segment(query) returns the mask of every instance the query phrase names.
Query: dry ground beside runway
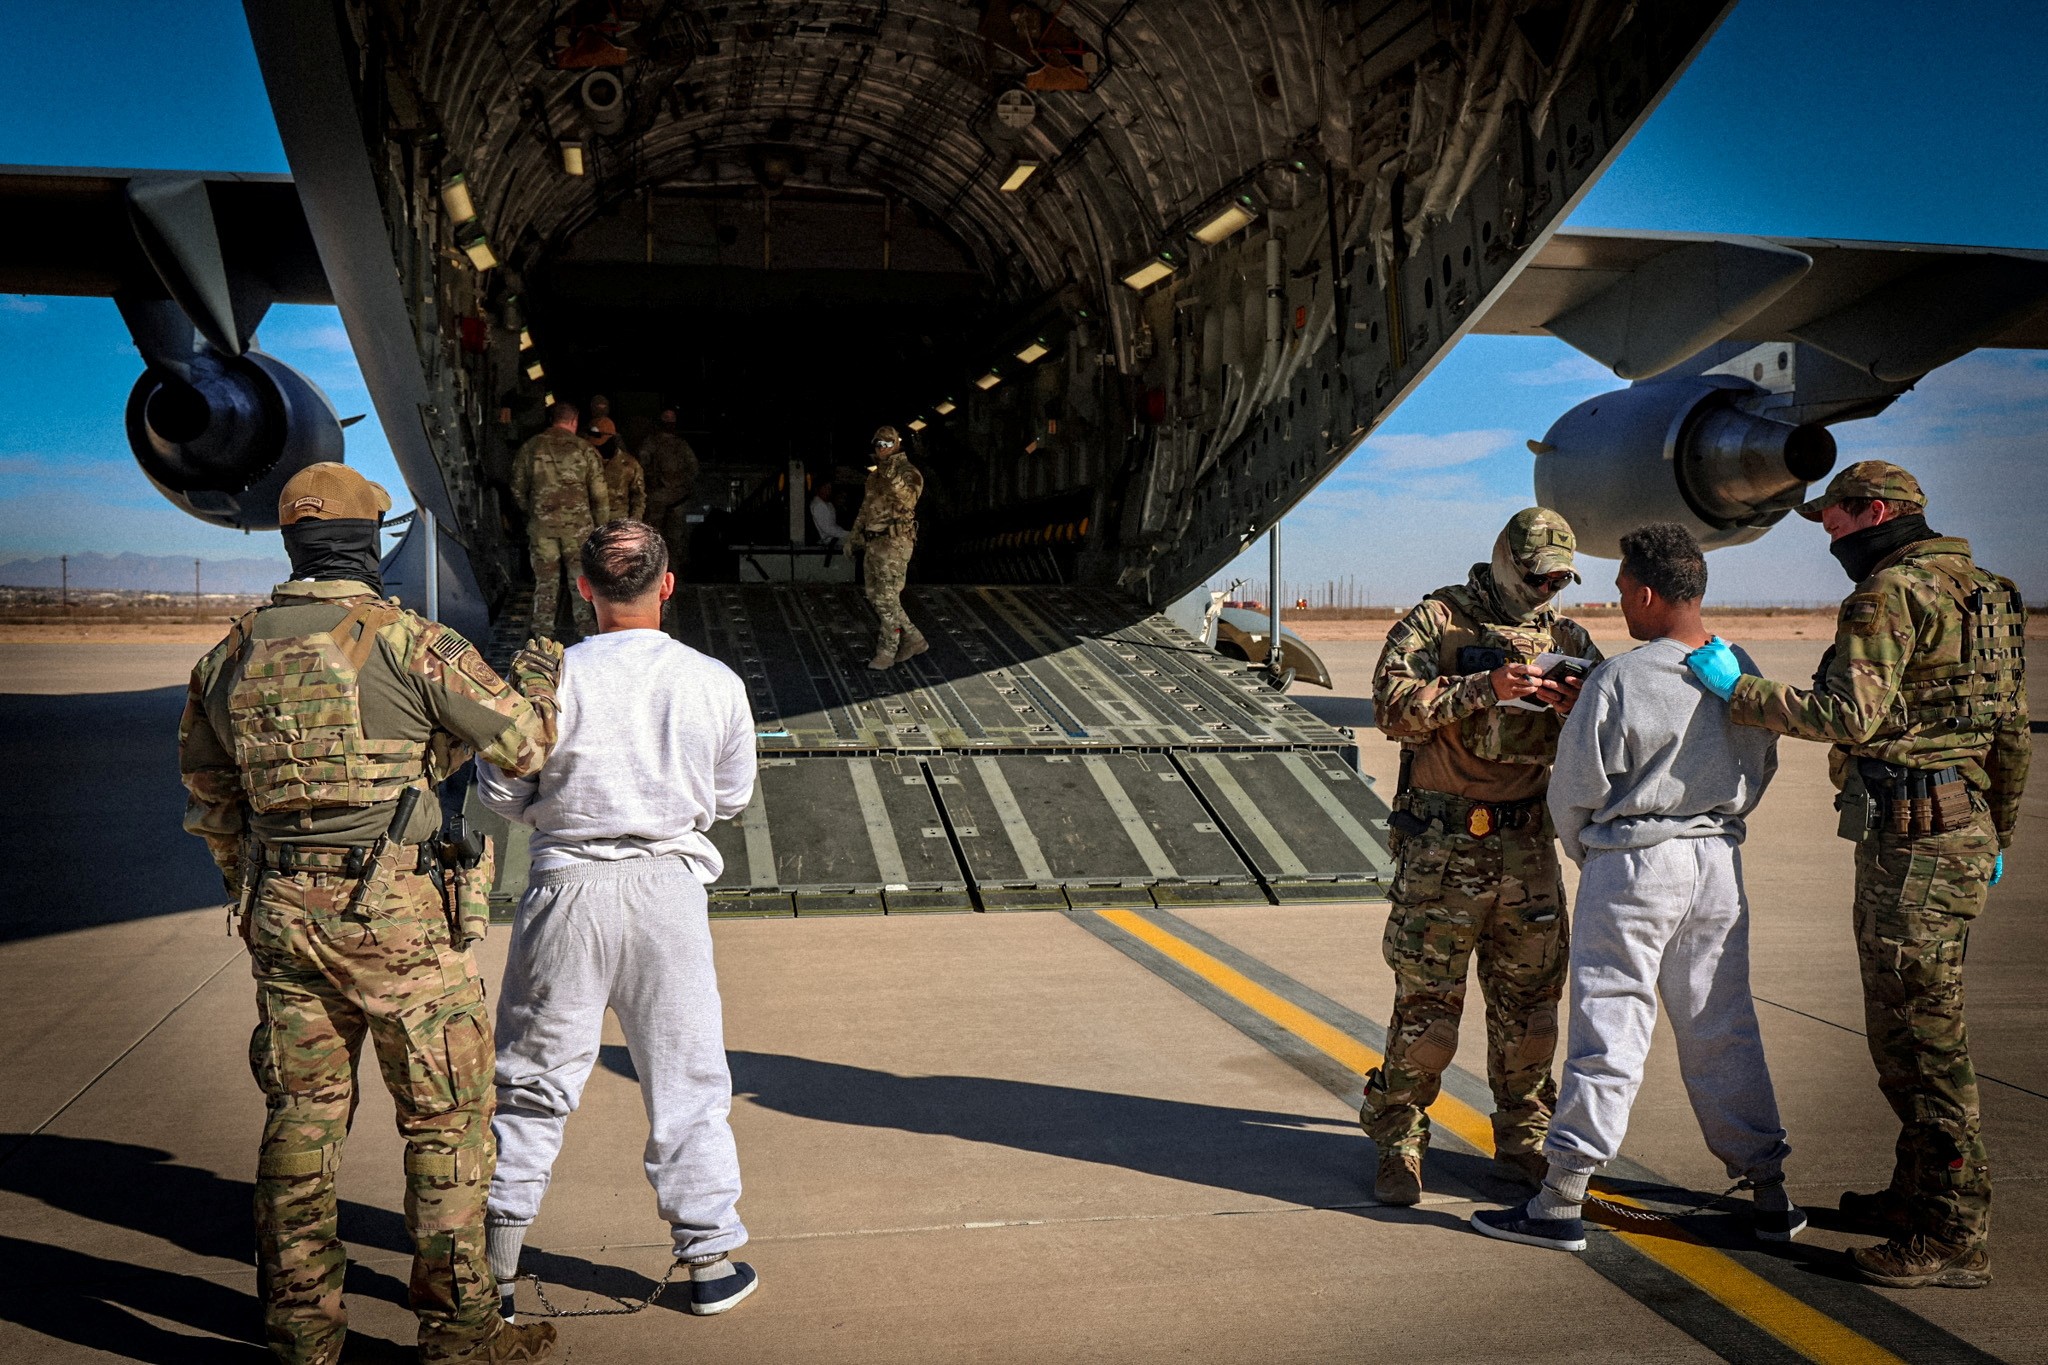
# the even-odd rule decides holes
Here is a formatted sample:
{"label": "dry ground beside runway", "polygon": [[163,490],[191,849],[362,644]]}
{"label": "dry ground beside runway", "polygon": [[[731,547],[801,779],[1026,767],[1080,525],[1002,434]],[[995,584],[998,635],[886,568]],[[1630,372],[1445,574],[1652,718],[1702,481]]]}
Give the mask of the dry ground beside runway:
{"label": "dry ground beside runway", "polygon": [[[1383,906],[1206,909],[1134,921],[1045,914],[725,922],[715,927],[738,1098],[734,1107],[762,1292],[728,1319],[696,1321],[660,1305],[636,1316],[564,1323],[580,1365],[704,1355],[782,1361],[1709,1360],[1709,1340],[1744,1358],[1791,1358],[1707,1293],[1656,1270],[1631,1290],[1579,1259],[1488,1242],[1462,1226],[1476,1199],[1506,1194],[1452,1136],[1439,1142],[1420,1209],[1370,1208],[1349,1085],[1392,990],[1377,951]],[[17,818],[0,832],[0,1360],[257,1360],[247,1211],[260,1102],[243,1063],[252,999],[240,947],[225,936],[205,855],[177,830],[178,789],[167,768],[183,671],[197,648],[0,646],[0,753],[22,792]],[[2048,792],[2030,799],[2008,880],[1972,939],[1970,1003],[1998,1189],[1997,1282],[1989,1291],[1846,1296],[1823,1258],[1711,1262],[1718,1293],[1759,1313],[1792,1313],[1821,1359],[1977,1359],[2048,1360],[2048,1197],[2037,1133],[2047,1126]],[[1794,1196],[1819,1208],[1887,1169],[1891,1127],[1864,1053],[1848,914],[1849,846],[1833,839],[1820,746],[1786,745],[1784,770],[1748,845],[1759,1010],[1794,1146]],[[528,1259],[563,1305],[603,1304],[593,1289],[643,1293],[664,1262],[663,1235],[638,1164],[645,1120],[616,1034],[575,1121]],[[355,1323],[367,1338],[409,1341],[397,1142],[387,1098],[370,1085],[341,1178]],[[1625,1154],[1705,1196],[1726,1184],[1699,1144],[1667,1044],[1656,1051]],[[1377,642],[1329,645],[1341,703],[1358,707]],[[1819,647],[1795,638],[1755,650],[1768,673],[1803,677]],[[1390,781],[1393,747],[1365,734],[1364,764]],[[1821,1227],[1810,1244],[1826,1250],[1859,1239]],[[1469,1018],[1461,1062],[1473,1066],[1480,1021]],[[502,933],[483,948],[489,975],[502,969]]]}

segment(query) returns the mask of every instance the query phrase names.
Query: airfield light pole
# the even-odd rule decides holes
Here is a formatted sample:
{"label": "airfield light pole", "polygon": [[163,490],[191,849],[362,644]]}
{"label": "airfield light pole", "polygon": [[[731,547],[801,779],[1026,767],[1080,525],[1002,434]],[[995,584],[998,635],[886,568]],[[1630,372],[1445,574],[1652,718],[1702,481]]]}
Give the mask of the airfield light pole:
{"label": "airfield light pole", "polygon": [[60,555],[60,606],[68,612],[68,555]]}
{"label": "airfield light pole", "polygon": [[195,558],[193,562],[194,568],[194,593],[195,609],[199,608],[201,597],[201,561]]}

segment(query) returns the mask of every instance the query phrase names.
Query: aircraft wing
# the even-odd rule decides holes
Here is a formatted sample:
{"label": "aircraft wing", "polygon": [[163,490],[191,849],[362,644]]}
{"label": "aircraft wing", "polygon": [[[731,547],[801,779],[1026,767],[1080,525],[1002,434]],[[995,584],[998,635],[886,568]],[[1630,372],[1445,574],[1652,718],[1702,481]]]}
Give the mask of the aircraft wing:
{"label": "aircraft wing", "polygon": [[[190,237],[187,233],[151,232],[148,216],[195,225],[203,205],[227,272],[257,280],[273,302],[331,304],[333,300],[291,176],[264,174],[20,166],[0,167],[0,220],[9,224],[9,246],[0,256],[0,293],[103,296],[130,291],[161,297],[166,288],[149,252],[168,237]],[[146,212],[138,209],[136,190],[162,207]]]}
{"label": "aircraft wing", "polygon": [[1802,238],[1583,230],[1557,232],[1472,330],[1492,335],[1556,335],[1631,380],[1652,377],[1719,341],[1804,341],[1885,381],[1909,381],[1977,347],[2048,348],[2048,251]]}

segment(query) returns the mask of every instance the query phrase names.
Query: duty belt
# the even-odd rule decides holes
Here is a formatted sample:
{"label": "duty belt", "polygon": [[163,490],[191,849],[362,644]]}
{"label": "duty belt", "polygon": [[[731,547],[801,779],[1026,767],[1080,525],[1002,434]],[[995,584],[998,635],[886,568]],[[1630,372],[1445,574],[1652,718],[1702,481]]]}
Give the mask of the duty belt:
{"label": "duty belt", "polygon": [[368,846],[321,846],[286,844],[267,844],[262,847],[261,860],[265,869],[287,873],[299,871],[338,871],[348,877],[361,877],[366,865],[369,852]]}
{"label": "duty belt", "polygon": [[1500,830],[1515,830],[1541,824],[1545,798],[1535,797],[1515,802],[1491,803],[1423,789],[1411,789],[1406,795],[1407,809],[1423,824],[1440,819],[1446,832],[1462,832],[1472,838],[1485,838]]}

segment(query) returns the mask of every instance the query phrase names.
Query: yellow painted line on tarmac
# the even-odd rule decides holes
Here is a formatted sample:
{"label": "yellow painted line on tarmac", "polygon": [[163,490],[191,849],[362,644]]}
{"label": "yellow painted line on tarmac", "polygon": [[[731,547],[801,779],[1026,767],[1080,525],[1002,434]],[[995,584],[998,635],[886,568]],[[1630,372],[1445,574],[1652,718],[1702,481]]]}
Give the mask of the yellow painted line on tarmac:
{"label": "yellow painted line on tarmac", "polygon": [[[1673,1221],[1655,1223],[1656,1232],[1632,1231],[1606,1223],[1617,1237],[1788,1346],[1822,1365],[1906,1365],[1899,1357],[1758,1276],[1719,1251],[1698,1241]],[[1094,913],[1243,1005],[1361,1076],[1380,1064],[1383,1058],[1371,1048],[1131,910],[1101,910]],[[1429,1109],[1430,1117],[1485,1154],[1494,1151],[1490,1119],[1446,1092]],[[1655,1212],[1634,1199],[1602,1190],[1597,1198],[1612,1205]]]}

